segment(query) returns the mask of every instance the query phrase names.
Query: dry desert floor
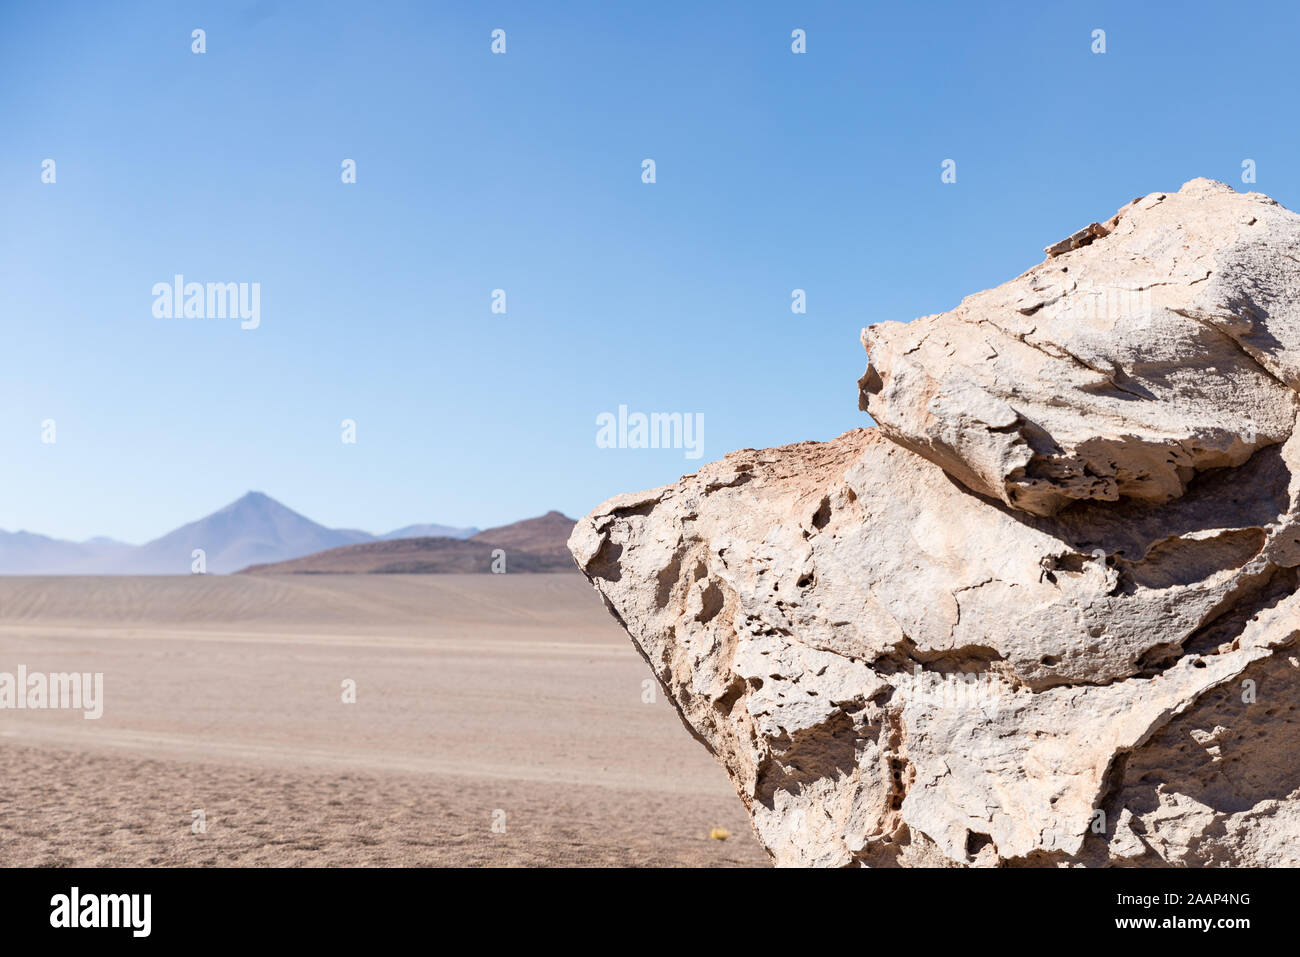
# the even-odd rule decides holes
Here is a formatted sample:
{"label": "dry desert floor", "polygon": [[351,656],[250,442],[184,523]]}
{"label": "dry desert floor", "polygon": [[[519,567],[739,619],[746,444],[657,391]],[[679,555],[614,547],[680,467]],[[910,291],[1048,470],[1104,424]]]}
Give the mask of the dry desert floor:
{"label": "dry desert floor", "polygon": [[[642,701],[649,670],[581,576],[509,574],[0,578],[0,672],[103,672],[105,713],[96,721],[74,711],[0,710],[0,865],[326,865],[730,866],[767,864],[724,772],[690,736],[656,685],[653,704]],[[355,681],[356,703],[343,703],[344,681]],[[709,840],[711,828],[727,829],[730,840]],[[207,830],[195,834],[196,810]]]}

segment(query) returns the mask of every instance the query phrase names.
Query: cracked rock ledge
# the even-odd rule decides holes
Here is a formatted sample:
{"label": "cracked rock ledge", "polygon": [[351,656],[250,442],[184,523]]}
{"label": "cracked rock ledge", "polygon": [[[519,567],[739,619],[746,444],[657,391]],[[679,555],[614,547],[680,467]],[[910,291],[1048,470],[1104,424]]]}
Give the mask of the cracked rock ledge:
{"label": "cracked rock ledge", "polygon": [[1172,194],[1150,194],[1048,248],[1048,259],[1011,282],[966,298],[951,312],[863,330],[868,359],[859,404],[878,424],[825,442],[735,452],[668,487],[612,498],[577,524],[568,547],[663,685],[689,731],[726,768],[760,839],[779,866],[1300,866],[1300,333],[1300,217],[1267,197],[1199,178]]}

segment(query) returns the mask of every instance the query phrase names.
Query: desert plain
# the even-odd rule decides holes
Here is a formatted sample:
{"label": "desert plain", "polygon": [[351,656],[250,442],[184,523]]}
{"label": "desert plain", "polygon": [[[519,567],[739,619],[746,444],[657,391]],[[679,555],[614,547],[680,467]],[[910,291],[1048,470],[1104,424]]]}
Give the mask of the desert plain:
{"label": "desert plain", "polygon": [[[658,685],[646,692],[650,671],[581,575],[537,574],[0,577],[0,671],[103,673],[103,716],[94,721],[73,710],[0,710],[0,866],[459,866],[755,866],[769,862],[725,773],[688,733]],[[345,703],[346,682],[355,682],[355,703]],[[730,832],[727,840],[709,839],[714,828]]]}

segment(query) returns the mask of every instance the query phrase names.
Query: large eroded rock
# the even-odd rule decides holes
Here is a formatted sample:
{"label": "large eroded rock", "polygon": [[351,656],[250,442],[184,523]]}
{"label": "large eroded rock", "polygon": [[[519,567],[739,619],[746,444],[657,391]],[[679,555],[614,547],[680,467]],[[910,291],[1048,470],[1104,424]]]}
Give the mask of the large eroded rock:
{"label": "large eroded rock", "polygon": [[825,865],[1300,864],[1300,430],[1300,217],[1262,196],[1197,179],[1175,194],[1152,194],[1048,249],[1048,261],[1003,286],[967,298],[951,313],[864,330],[870,363],[860,384],[862,404],[880,424],[827,442],[734,453],[669,487],[613,498],[577,524],[569,545],[576,559],[665,686],[690,731],[723,763],[776,863]]}

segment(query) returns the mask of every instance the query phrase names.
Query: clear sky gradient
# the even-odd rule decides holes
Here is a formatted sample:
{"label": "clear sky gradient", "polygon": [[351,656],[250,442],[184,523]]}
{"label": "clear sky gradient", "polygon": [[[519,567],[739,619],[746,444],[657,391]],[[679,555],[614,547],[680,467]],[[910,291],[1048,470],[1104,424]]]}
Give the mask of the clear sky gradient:
{"label": "clear sky gradient", "polygon": [[[938,312],[1041,261],[1043,247],[1143,194],[1206,175],[1298,205],[1294,4],[684,3],[7,3],[0,6],[0,528],[143,542],[257,488],[324,524],[383,531],[417,521],[488,527],[557,508],[576,517],[611,495],[669,482],[732,449],[827,438],[868,421],[855,407],[862,325]],[[154,318],[151,287],[179,273],[192,280],[261,283],[261,327],[245,332],[235,320]],[[596,417],[619,409],[703,414],[705,452],[597,448]],[[807,290],[807,314],[790,312],[792,289]],[[792,29],[807,31],[807,54],[791,53]],[[507,314],[489,311],[494,288],[507,291]],[[357,421],[356,445],[340,441],[342,419]],[[343,159],[357,161],[357,184],[340,182]],[[1243,186],[1241,162],[1255,160],[1259,182]],[[506,55],[489,50],[494,28],[506,30]],[[957,183],[941,183],[942,160],[957,161]],[[207,53],[191,53],[192,29],[205,29]],[[657,183],[641,182],[642,159],[655,159]],[[40,182],[44,159],[56,160],[56,184]],[[1106,54],[1090,52],[1096,28],[1106,30]],[[56,443],[41,442],[43,420],[56,420]]]}

